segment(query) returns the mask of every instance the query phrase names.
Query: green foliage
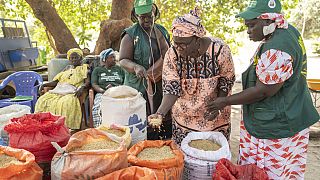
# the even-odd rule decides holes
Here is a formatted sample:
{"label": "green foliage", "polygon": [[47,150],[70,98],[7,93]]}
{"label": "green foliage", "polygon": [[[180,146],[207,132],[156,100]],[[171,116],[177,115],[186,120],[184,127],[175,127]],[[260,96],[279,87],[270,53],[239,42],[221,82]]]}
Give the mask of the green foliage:
{"label": "green foliage", "polygon": [[314,54],[315,53],[319,55],[320,55],[320,42],[317,42],[313,43]]}
{"label": "green foliage", "polygon": [[170,0],[157,0],[155,1],[159,8],[161,13],[161,16],[157,23],[161,24],[169,30],[171,29],[172,22],[176,16],[180,16],[188,12],[193,9],[197,5],[201,10],[201,15],[202,22],[206,29],[212,36],[221,38],[229,45],[234,53],[238,50],[236,47],[240,45],[240,42],[236,42],[237,33],[244,30],[244,27],[241,22],[241,19],[236,19],[235,15],[239,13],[245,6],[244,2],[239,2],[239,0],[209,0],[205,1],[185,0],[180,0],[176,1]]}
{"label": "green foliage", "polygon": [[[303,37],[306,38],[316,38],[320,37],[320,1],[318,0],[301,0],[297,5],[292,11],[293,16],[290,19],[293,23],[299,30],[301,32],[303,31]],[[305,27],[304,32],[303,29],[303,25],[305,21]]]}
{"label": "green foliage", "polygon": [[[197,5],[202,10],[201,17],[203,24],[212,36],[221,38],[229,45],[234,53],[237,52],[237,47],[241,46],[241,42],[237,40],[240,32],[245,30],[242,19],[235,18],[236,14],[245,9],[250,0],[154,0],[161,12],[161,16],[157,23],[161,24],[170,31],[172,22],[175,17],[187,13]],[[99,33],[101,21],[107,19],[111,13],[111,6],[112,0],[51,0],[53,6],[57,12],[67,25],[73,34],[80,47],[87,47],[90,42],[92,43]],[[45,47],[45,52],[49,57],[54,55],[49,43],[43,24],[39,20],[35,18],[31,9],[25,0],[0,0],[0,17],[14,19],[26,20],[33,41],[37,41],[39,46]],[[286,18],[290,20],[301,32],[303,20],[303,12],[301,9],[307,10],[307,17],[305,35],[308,37],[318,37],[320,33],[320,0],[290,0],[281,1]]]}
{"label": "green foliage", "polygon": [[[57,12],[64,21],[74,36],[80,47],[88,47],[88,42],[92,41],[93,35],[95,34],[99,34],[100,26],[101,21],[108,18],[111,12],[111,0],[103,0],[105,1],[97,0],[54,0],[51,1]],[[46,33],[45,28],[42,23],[34,15],[32,10],[25,0],[0,0],[0,17],[12,19],[26,20],[28,28],[33,41],[37,41],[39,46],[45,47],[45,49],[47,56],[52,57],[54,56],[54,52],[50,46]]]}

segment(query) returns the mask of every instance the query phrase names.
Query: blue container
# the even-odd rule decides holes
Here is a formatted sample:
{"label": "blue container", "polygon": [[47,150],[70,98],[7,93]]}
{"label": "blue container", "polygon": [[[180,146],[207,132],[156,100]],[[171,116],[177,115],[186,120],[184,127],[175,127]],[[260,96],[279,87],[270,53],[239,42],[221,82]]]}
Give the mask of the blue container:
{"label": "blue container", "polygon": [[31,60],[35,60],[39,55],[38,49],[36,48],[26,48],[24,49],[10,50],[8,51],[10,60],[13,62],[26,61]]}

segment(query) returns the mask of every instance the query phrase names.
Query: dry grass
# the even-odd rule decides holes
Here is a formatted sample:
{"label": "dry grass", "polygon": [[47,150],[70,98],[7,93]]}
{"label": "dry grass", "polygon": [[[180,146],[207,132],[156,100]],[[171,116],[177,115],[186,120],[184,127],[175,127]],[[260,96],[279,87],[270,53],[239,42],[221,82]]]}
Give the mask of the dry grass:
{"label": "dry grass", "polygon": [[18,164],[16,165],[22,164],[25,162],[21,161],[14,157],[6,155],[7,154],[1,154],[0,157],[0,168],[3,168],[9,166],[11,164]]}
{"label": "dry grass", "polygon": [[221,148],[221,146],[215,142],[210,140],[200,139],[198,140],[193,140],[188,144],[189,146],[200,150],[209,151],[216,151]]}
{"label": "dry grass", "polygon": [[163,146],[159,148],[157,147],[149,147],[142,150],[137,156],[139,159],[144,160],[158,161],[159,160],[169,159],[175,157],[175,155],[171,149],[170,146]]}
{"label": "dry grass", "polygon": [[74,151],[81,151],[98,150],[115,150],[119,148],[120,144],[116,142],[110,140],[106,140],[104,139],[102,140],[95,140],[80,147],[76,147],[71,149],[69,152]]}

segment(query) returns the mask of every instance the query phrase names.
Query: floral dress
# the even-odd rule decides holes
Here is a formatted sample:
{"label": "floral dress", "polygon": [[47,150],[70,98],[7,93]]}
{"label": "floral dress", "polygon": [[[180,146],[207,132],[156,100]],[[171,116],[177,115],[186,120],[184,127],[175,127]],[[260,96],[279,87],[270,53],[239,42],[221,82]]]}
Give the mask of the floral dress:
{"label": "floral dress", "polygon": [[221,131],[226,137],[228,140],[230,133],[230,119],[231,107],[229,106],[223,109],[217,118],[211,120],[207,120],[203,117],[208,113],[205,107],[207,101],[215,100],[218,90],[221,90],[229,94],[230,94],[235,79],[233,62],[230,49],[222,40],[211,38],[212,42],[205,54],[197,58],[193,58],[189,57],[185,58],[178,56],[172,46],[166,54],[164,61],[163,72],[163,89],[164,95],[175,95],[179,97],[172,108],[173,140],[179,145],[184,137],[191,131]]}

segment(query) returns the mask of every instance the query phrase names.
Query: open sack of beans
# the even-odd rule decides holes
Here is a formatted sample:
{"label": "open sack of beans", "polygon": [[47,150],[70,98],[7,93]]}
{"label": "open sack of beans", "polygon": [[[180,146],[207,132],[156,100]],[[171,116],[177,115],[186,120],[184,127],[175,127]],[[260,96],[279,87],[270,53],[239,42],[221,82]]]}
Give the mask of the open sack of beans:
{"label": "open sack of beans", "polygon": [[72,135],[67,145],[63,148],[58,147],[55,143],[53,143],[58,151],[55,155],[52,161],[51,166],[51,179],[58,180],[79,179],[77,178],[85,177],[85,179],[95,179],[118,170],[128,167],[127,152],[125,142],[121,138],[113,136],[109,136],[109,134],[99,130],[91,128],[76,133]]}
{"label": "open sack of beans", "polygon": [[25,150],[21,149],[17,149],[9,147],[0,146],[0,179],[21,180],[27,179],[28,180],[38,180],[42,179],[42,174],[43,174],[42,170],[37,164],[35,161],[35,156],[31,153]]}
{"label": "open sack of beans", "polygon": [[65,118],[62,116],[56,116],[49,113],[39,113],[35,114],[28,114],[23,116],[19,118],[15,118],[11,119],[10,123],[6,125],[4,129],[8,132],[10,141],[9,146],[11,147],[28,150],[30,152],[35,155],[36,160],[38,163],[45,162],[50,162],[52,158],[56,152],[56,150],[51,144],[52,140],[56,142],[61,146],[65,146],[70,138],[70,134],[68,129],[65,125]]}
{"label": "open sack of beans", "polygon": [[130,146],[131,142],[131,136],[129,127],[123,126],[113,124],[109,126],[105,125],[99,126],[97,129],[102,131],[106,133],[108,133],[112,136],[113,135],[115,135],[121,138],[125,141],[127,149]]}
{"label": "open sack of beans", "polygon": [[156,140],[156,141],[145,140],[138,143],[131,147],[128,152],[128,160],[130,164],[135,166],[146,167],[154,170],[159,180],[168,179],[173,179],[178,180],[182,178],[182,175],[184,163],[183,154],[181,150],[175,145],[173,141],[169,140],[169,141]]}
{"label": "open sack of beans", "polygon": [[135,166],[132,166],[130,167],[116,171],[105,176],[99,178],[96,180],[157,180],[157,177],[155,173],[152,169]]}
{"label": "open sack of beans", "polygon": [[222,133],[218,132],[190,132],[183,140],[181,144],[181,149],[184,153],[185,157],[184,162],[185,163],[183,175],[183,179],[187,180],[190,179],[200,179],[204,180],[208,179],[212,179],[212,175],[215,170],[215,166],[220,159],[225,158],[231,160],[231,154],[230,150],[229,145],[226,138],[224,137]]}

